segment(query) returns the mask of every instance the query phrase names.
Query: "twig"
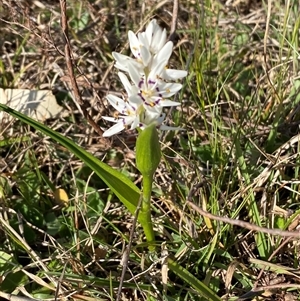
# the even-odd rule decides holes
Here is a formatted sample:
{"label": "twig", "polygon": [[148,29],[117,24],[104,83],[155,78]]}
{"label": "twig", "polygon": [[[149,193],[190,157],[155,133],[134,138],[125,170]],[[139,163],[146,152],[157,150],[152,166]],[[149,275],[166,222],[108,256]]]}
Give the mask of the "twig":
{"label": "twig", "polygon": [[169,40],[170,41],[174,42],[176,33],[177,24],[178,14],[179,4],[179,0],[173,0],[173,7],[172,20],[171,27],[170,31]]}
{"label": "twig", "polygon": [[[248,292],[242,296],[235,300],[236,301],[254,300],[255,297],[257,297],[263,293],[271,290],[279,290],[281,293],[283,289],[294,288],[292,289],[298,288],[299,290],[300,286],[299,284],[291,283],[279,283],[281,284],[271,285],[263,285],[265,286],[255,288]],[[263,300],[263,298],[261,299],[257,298],[257,300]]]}
{"label": "twig", "polygon": [[88,122],[94,129],[102,138],[107,148],[110,146],[109,140],[102,137],[103,132],[87,111],[88,104],[85,103],[82,98],[79,91],[78,85],[75,78],[73,64],[71,48],[70,42],[68,36],[68,27],[66,9],[66,0],[60,0],[61,14],[61,26],[63,34],[64,42],[64,47],[65,59],[67,68],[69,75],[71,86],[72,87],[75,99],[80,106],[81,109],[84,116]]}
{"label": "twig", "polygon": [[289,237],[300,238],[300,232],[298,231],[286,231],[278,229],[271,229],[263,227],[258,226],[254,224],[236,219],[233,219],[212,214],[204,210],[192,202],[191,199],[192,195],[195,193],[195,189],[197,189],[198,185],[193,189],[191,189],[187,199],[187,205],[189,206],[200,214],[211,219],[237,226],[253,231],[260,232],[272,235],[285,237]]}

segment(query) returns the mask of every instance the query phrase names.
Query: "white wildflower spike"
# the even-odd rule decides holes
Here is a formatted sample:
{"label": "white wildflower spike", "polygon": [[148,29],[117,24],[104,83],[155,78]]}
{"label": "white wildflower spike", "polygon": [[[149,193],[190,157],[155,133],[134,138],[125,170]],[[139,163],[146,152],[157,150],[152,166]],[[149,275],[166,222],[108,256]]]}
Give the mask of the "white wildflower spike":
{"label": "white wildflower spike", "polygon": [[181,103],[171,101],[167,99],[172,96],[179,91],[182,87],[182,85],[177,83],[167,83],[159,79],[160,69],[158,65],[156,69],[151,71],[148,77],[140,76],[136,69],[132,65],[128,65],[129,74],[136,87],[138,87],[138,93],[131,96],[129,99],[133,101],[138,101],[135,99],[140,98],[146,110],[153,112],[162,112],[162,107],[171,106],[177,106]]}
{"label": "white wildflower spike", "polygon": [[162,125],[165,118],[163,111],[163,107],[177,106],[181,104],[169,99],[183,87],[180,83],[169,82],[183,78],[188,75],[185,70],[168,69],[167,65],[173,49],[173,43],[167,40],[167,35],[166,30],[161,28],[154,18],[148,25],[145,31],[136,35],[131,31],[127,32],[131,51],[134,58],[115,52],[111,53],[116,61],[115,67],[129,74],[130,79],[122,72],[117,73],[128,95],[123,99],[113,95],[108,95],[107,100],[117,111],[114,117],[103,117],[103,119],[116,123],[116,124],[104,132],[103,136],[110,136],[119,133],[125,128],[134,129],[138,127],[143,129],[153,123],[159,128],[163,130],[172,130],[181,129]]}

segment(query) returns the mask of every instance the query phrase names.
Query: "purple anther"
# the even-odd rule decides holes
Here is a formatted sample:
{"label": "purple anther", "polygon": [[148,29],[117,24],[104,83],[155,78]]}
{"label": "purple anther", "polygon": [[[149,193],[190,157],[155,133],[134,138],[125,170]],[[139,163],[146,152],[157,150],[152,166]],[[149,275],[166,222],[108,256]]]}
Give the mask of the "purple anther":
{"label": "purple anther", "polygon": [[155,85],[156,83],[157,82],[150,79],[148,80],[148,84],[150,84]]}
{"label": "purple anther", "polygon": [[136,94],[141,98],[143,102],[145,102],[145,98],[141,95],[143,94],[141,93]]}
{"label": "purple anther", "polygon": [[144,80],[143,79],[139,81],[138,86],[140,89],[144,83]]}

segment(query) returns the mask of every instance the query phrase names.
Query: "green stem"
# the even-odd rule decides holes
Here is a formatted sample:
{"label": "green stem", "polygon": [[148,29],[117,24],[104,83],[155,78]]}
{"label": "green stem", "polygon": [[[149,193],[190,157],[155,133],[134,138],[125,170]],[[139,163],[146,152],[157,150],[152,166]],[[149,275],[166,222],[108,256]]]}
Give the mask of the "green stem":
{"label": "green stem", "polygon": [[155,238],[152,221],[151,216],[151,197],[152,191],[153,175],[144,175],[143,178],[143,198],[141,208],[138,219],[142,226],[146,237],[146,239],[149,245],[149,250],[154,252],[155,248]]}
{"label": "green stem", "polygon": [[155,237],[151,217],[151,197],[152,191],[153,177],[158,166],[160,162],[161,156],[161,150],[160,146],[158,133],[156,128],[156,124],[155,122],[146,127],[143,131],[139,130],[139,135],[136,142],[136,162],[137,168],[143,176],[143,191],[141,208],[138,219],[142,226],[147,240],[150,252],[155,252]]}

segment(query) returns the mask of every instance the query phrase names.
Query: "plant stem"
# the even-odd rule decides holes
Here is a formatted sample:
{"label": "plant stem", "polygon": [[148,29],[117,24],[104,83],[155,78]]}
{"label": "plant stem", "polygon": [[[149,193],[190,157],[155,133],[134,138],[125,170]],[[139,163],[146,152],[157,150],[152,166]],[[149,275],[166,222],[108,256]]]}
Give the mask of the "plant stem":
{"label": "plant stem", "polygon": [[147,241],[149,245],[149,250],[154,252],[155,248],[155,244],[154,246],[155,239],[152,221],[151,216],[151,195],[152,191],[153,175],[144,175],[143,178],[143,199],[141,207],[141,210],[139,214],[139,221],[141,224],[143,228],[146,238]]}

